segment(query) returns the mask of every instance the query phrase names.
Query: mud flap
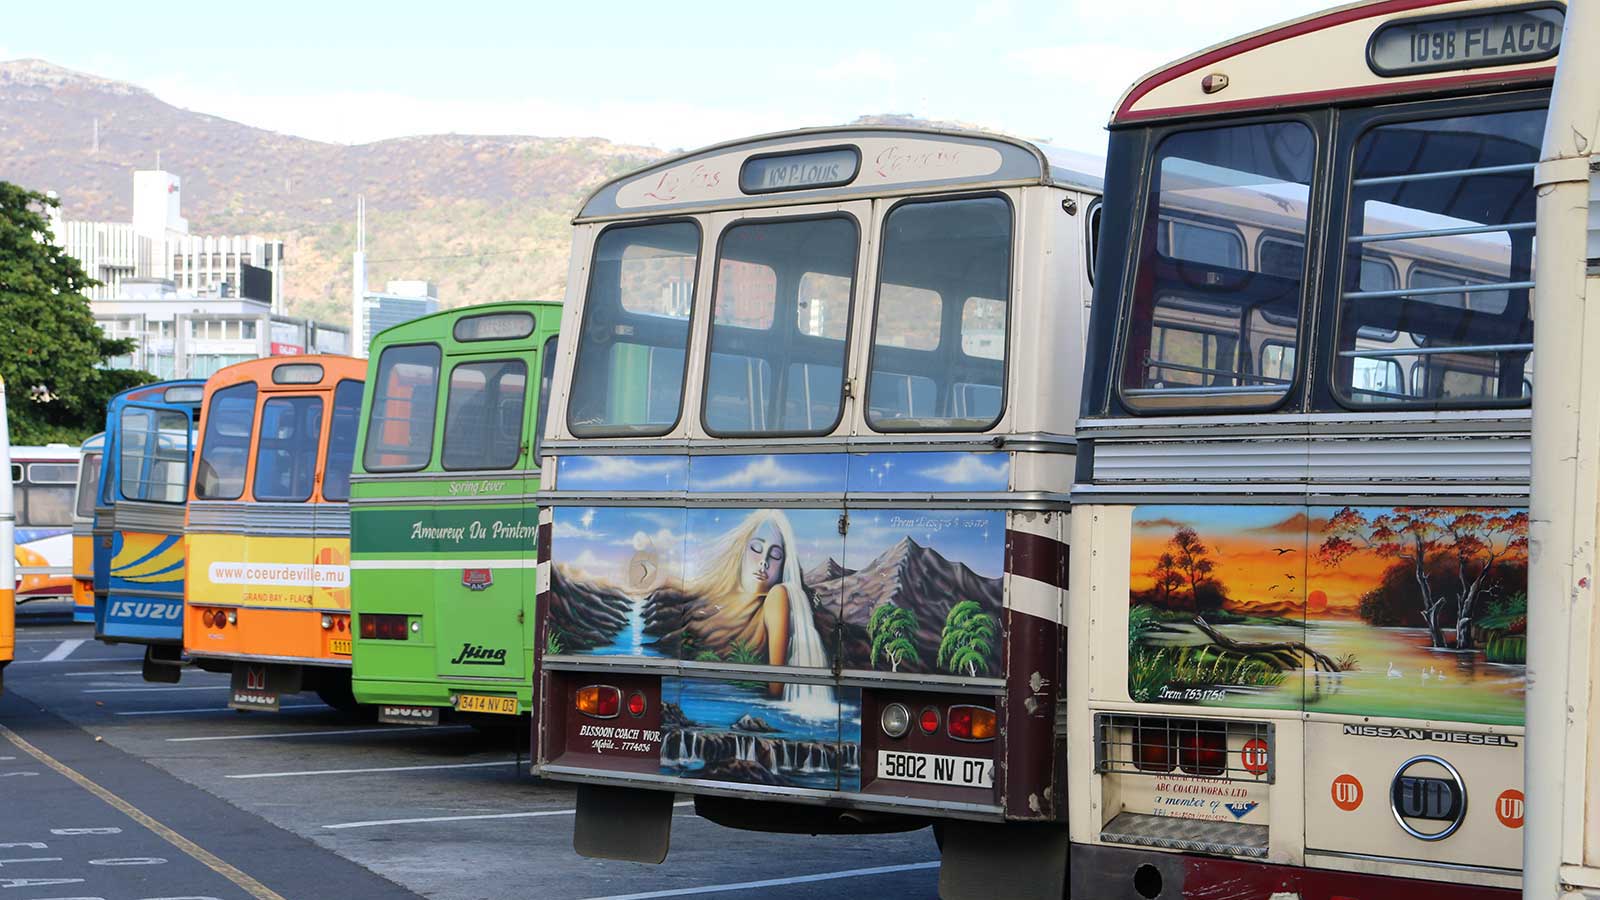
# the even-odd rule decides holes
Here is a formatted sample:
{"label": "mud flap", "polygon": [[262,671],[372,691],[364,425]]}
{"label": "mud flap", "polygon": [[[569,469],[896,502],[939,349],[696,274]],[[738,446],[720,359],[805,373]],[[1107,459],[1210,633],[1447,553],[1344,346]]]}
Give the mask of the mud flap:
{"label": "mud flap", "polygon": [[150,645],[146,648],[141,670],[142,678],[145,682],[162,683],[176,683],[180,682],[182,662],[180,648]]}
{"label": "mud flap", "polygon": [[1065,895],[1069,850],[1068,830],[1061,825],[997,824],[948,820],[942,823],[942,860],[940,868],[939,895],[942,900],[987,900],[1003,896],[1009,900],[1061,900]]}
{"label": "mud flap", "polygon": [[674,794],[669,791],[655,791],[580,784],[577,790],[577,807],[573,840],[575,852],[585,857],[610,859],[655,864],[663,862],[669,850]]}

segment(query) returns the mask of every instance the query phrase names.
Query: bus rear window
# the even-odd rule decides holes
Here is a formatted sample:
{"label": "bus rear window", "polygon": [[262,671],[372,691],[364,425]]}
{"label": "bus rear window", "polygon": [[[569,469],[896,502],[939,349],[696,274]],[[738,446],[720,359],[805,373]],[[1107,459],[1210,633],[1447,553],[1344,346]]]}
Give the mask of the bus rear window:
{"label": "bus rear window", "polygon": [[325,456],[322,495],[325,500],[340,502],[350,500],[350,482],[359,425],[359,414],[364,392],[364,382],[352,380],[341,380],[334,392],[334,406]]}
{"label": "bus rear window", "polygon": [[852,219],[834,217],[799,220],[753,222],[728,227],[721,241],[703,416],[706,429],[713,434],[824,434],[832,431],[840,418],[848,311],[857,254],[858,230]]}
{"label": "bus rear window", "polygon": [[[1294,121],[1179,132],[1164,139],[1156,152],[1146,204],[1122,376],[1123,397],[1133,409],[1264,406],[1276,402],[1288,389],[1297,343],[1304,271],[1309,188],[1315,164],[1316,142],[1309,128]],[[1245,234],[1272,236],[1257,243],[1255,260],[1247,257]]]}
{"label": "bus rear window", "polygon": [[17,483],[13,487],[16,522],[19,527],[50,527],[71,525],[73,516],[72,487],[66,486]]}
{"label": "bus rear window", "polygon": [[986,430],[1001,418],[1004,402],[1012,233],[1011,208],[1002,197],[905,202],[891,210],[884,224],[872,351],[867,391],[867,422],[873,429],[885,432]]}
{"label": "bus rear window", "polygon": [[699,227],[689,222],[667,222],[649,225],[614,227],[602,233],[596,243],[583,316],[568,407],[568,428],[579,437],[660,435],[672,430],[680,415],[699,243]]}
{"label": "bus rear window", "polygon": [[413,471],[424,468],[431,458],[441,354],[436,344],[390,346],[380,354],[367,427],[363,463],[366,472]]}
{"label": "bus rear window", "polygon": [[213,392],[206,413],[206,423],[195,483],[195,497],[207,500],[237,500],[242,495],[245,482],[254,418],[257,389],[254,383],[243,383]]}
{"label": "bus rear window", "polygon": [[190,449],[189,421],[185,413],[177,410],[131,407],[123,410],[120,421],[120,491],[124,499],[177,504],[185,503]]}
{"label": "bus rear window", "polygon": [[542,465],[542,449],[556,361],[557,336],[547,338],[540,353],[540,378],[537,400],[533,465],[536,469]]}
{"label": "bus rear window", "polygon": [[1339,343],[1333,369],[1334,390],[1346,403],[1368,407],[1525,405],[1532,391],[1532,275],[1535,202],[1531,170],[1539,155],[1544,123],[1543,110],[1523,110],[1384,124],[1369,130],[1356,142],[1346,260],[1371,247],[1381,247],[1401,268],[1404,275],[1378,290],[1364,277],[1357,284],[1348,261],[1339,308]]}
{"label": "bus rear window", "polygon": [[269,398],[262,406],[253,494],[257,501],[302,502],[310,498],[318,464],[324,401],[318,395]]}
{"label": "bus rear window", "polygon": [[76,498],[76,514],[78,518],[88,519],[93,518],[101,468],[102,454],[97,452],[83,454],[79,475]]}
{"label": "bus rear window", "polygon": [[515,466],[520,455],[527,389],[527,365],[520,358],[459,364],[452,370],[448,389],[443,442],[442,465],[446,470],[505,469]]}

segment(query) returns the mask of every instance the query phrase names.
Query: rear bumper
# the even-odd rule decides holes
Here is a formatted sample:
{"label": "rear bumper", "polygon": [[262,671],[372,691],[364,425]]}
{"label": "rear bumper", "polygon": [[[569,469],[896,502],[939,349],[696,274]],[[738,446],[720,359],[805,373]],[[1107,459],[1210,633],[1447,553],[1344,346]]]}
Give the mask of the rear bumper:
{"label": "rear bumper", "polygon": [[1520,900],[1521,891],[1473,885],[1474,872],[1442,870],[1437,881],[1327,869],[1279,865],[1125,848],[1075,844],[1070,853],[1069,896],[1075,900],[1142,900],[1147,897],[1204,897],[1208,900],[1268,900],[1279,895],[1289,895],[1301,900],[1427,900],[1433,898],[1456,900]]}
{"label": "rear bumper", "polygon": [[447,681],[423,681],[358,677],[353,682],[353,690],[359,703],[376,705],[452,707],[452,695],[464,693],[504,696],[513,695],[517,698],[520,710],[526,714],[532,707],[532,687],[525,684],[506,684],[466,683]]}

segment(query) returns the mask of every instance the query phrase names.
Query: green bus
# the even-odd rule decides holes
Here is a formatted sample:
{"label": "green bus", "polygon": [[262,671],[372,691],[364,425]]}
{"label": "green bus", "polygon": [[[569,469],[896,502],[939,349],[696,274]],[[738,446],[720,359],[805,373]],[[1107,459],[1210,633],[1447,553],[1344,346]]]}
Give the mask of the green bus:
{"label": "green bus", "polygon": [[350,500],[354,694],[359,703],[375,705],[381,722],[428,725],[454,717],[485,722],[527,714],[532,701],[538,521],[539,449],[561,315],[560,302],[535,301],[487,304],[437,313],[384,330],[373,340]]}

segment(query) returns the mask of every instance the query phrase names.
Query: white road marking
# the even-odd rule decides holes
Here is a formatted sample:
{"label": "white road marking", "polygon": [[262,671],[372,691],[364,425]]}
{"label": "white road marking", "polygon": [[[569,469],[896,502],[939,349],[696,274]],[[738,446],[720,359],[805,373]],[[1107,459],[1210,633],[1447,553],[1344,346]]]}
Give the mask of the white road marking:
{"label": "white road marking", "polygon": [[18,660],[17,664],[30,663],[47,663],[64,661],[75,651],[84,644],[87,643],[87,639],[73,639],[61,640],[56,648],[37,660]]}
{"label": "white road marking", "polygon": [[154,685],[146,687],[133,687],[101,688],[85,689],[81,693],[88,694],[130,693],[137,692],[166,692],[212,690],[220,690],[227,689],[231,686],[227,684],[217,684],[202,686],[180,686]]}
{"label": "white road marking", "polygon": [[[323,828],[333,830],[395,825],[463,821],[568,816],[576,814],[576,809],[561,809],[510,813],[460,815],[362,821],[324,825]],[[674,807],[693,807],[693,801],[674,802]]]}
{"label": "white road marking", "polygon": [[515,765],[515,761],[509,759],[495,762],[463,763],[344,769],[298,771],[226,775],[230,779],[255,779],[331,775],[377,773],[409,771],[454,769],[497,766],[507,767]]}
{"label": "white road marking", "polygon": [[134,676],[142,675],[142,671],[138,670],[120,671],[87,671],[79,672],[61,673],[61,677],[105,677]]}
{"label": "white road marking", "polygon": [[756,881],[664,890],[598,897],[589,900],[640,900],[701,894],[720,893],[869,876],[920,870],[935,869],[939,866],[939,861],[866,868]]}
{"label": "white road marking", "polygon": [[[192,714],[234,711],[231,707],[208,708],[195,708],[160,710],[120,711],[114,714],[118,716],[141,716],[175,714]],[[277,708],[281,711],[286,710],[315,709],[328,709],[324,704],[311,704],[283,705]]]}
{"label": "white road marking", "polygon": [[416,727],[387,727],[291,732],[279,732],[168,738],[167,742],[200,742],[263,739],[377,733],[397,733],[413,731],[426,731],[437,732],[466,730],[471,726],[418,726]]}

